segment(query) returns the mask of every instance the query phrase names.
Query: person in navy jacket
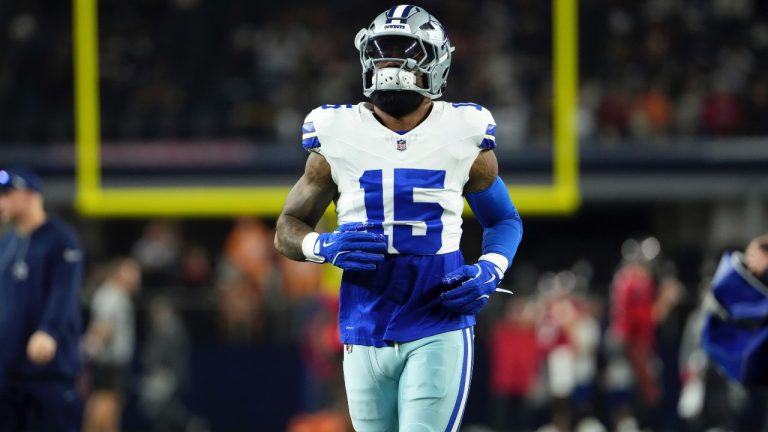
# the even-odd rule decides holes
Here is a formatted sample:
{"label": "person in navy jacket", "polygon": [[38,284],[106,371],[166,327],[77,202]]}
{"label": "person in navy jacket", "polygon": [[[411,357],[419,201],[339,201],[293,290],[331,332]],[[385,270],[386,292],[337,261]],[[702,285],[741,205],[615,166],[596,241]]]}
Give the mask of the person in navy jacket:
{"label": "person in navy jacket", "polygon": [[82,401],[75,383],[81,368],[78,344],[81,331],[81,316],[79,297],[83,267],[83,253],[76,235],[70,227],[46,214],[43,206],[42,183],[39,177],[28,169],[0,170],[0,222],[12,225],[0,239],[0,431],[30,430],[66,432],[79,430],[82,411]]}

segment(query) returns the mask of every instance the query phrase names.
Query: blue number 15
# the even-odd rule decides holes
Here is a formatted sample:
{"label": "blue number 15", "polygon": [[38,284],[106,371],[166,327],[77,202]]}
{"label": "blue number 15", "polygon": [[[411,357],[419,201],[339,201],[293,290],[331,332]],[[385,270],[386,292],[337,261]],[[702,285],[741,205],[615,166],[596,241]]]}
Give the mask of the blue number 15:
{"label": "blue number 15", "polygon": [[[383,227],[371,231],[383,234],[392,235],[392,246],[401,254],[435,254],[442,245],[442,236],[443,226],[441,218],[444,210],[440,203],[430,202],[416,202],[414,198],[414,188],[444,190],[445,176],[445,170],[409,169],[394,169],[393,196],[392,209],[394,216],[392,232],[384,232]],[[364,198],[367,218],[369,222],[381,223],[385,220],[382,170],[369,170],[364,172],[360,179],[360,184],[364,192]],[[426,225],[426,233],[422,235],[413,235],[414,225]]]}

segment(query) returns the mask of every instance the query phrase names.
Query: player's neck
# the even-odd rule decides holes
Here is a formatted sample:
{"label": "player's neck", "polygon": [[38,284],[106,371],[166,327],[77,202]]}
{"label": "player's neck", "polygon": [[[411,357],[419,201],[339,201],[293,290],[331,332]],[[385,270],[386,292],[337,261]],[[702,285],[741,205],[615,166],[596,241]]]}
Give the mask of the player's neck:
{"label": "player's neck", "polygon": [[387,128],[397,132],[410,131],[420,124],[430,113],[433,106],[432,100],[425,98],[423,103],[414,111],[400,118],[389,115],[375,105],[373,105],[373,110],[376,118]]}
{"label": "player's neck", "polygon": [[45,223],[47,219],[47,215],[43,209],[33,209],[22,218],[19,219],[16,224],[16,230],[23,235],[28,235],[34,231]]}

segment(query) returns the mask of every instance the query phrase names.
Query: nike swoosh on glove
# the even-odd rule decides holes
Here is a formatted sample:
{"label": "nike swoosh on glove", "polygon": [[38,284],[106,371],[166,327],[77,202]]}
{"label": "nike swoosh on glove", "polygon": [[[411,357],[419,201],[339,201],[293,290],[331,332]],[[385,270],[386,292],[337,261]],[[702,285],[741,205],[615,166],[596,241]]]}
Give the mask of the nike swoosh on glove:
{"label": "nike swoosh on glove", "polygon": [[383,260],[387,250],[386,238],[381,234],[365,232],[365,230],[373,228],[375,224],[364,222],[358,222],[340,225],[334,232],[319,234],[314,246],[314,254],[323,258],[324,262],[328,262],[344,270],[375,270],[378,264]]}
{"label": "nike swoosh on glove", "polygon": [[475,315],[482,309],[503,278],[503,271],[490,261],[481,260],[473,265],[465,265],[445,275],[442,280],[443,285],[450,289],[441,294],[440,299],[443,306],[459,315]]}

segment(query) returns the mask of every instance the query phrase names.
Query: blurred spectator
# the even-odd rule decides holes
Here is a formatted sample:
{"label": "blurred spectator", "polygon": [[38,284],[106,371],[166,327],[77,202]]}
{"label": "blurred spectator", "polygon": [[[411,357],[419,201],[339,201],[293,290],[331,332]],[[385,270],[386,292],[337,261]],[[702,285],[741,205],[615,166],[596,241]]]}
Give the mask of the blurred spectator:
{"label": "blurred spectator", "polygon": [[755,135],[764,135],[768,134],[768,84],[765,77],[760,77],[751,84],[746,105],[747,124],[749,125],[749,133]]}
{"label": "blurred spectator", "polygon": [[572,428],[572,406],[571,402],[576,386],[577,346],[572,334],[578,323],[573,294],[575,286],[575,275],[569,271],[563,271],[556,274],[547,273],[541,276],[538,286],[542,311],[542,315],[538,324],[538,332],[539,342],[545,351],[545,383],[551,411],[551,424],[546,427],[554,431],[564,432]]}
{"label": "blurred spectator", "polygon": [[266,324],[266,312],[264,308],[264,294],[241,274],[230,269],[225,271],[217,280],[218,305],[221,322],[221,328],[225,340],[232,342],[246,342],[251,341],[263,334]]}
{"label": "blurred spectator", "polygon": [[181,260],[181,281],[186,287],[193,288],[202,288],[211,287],[213,283],[213,271],[211,262],[208,251],[202,245],[192,245],[184,250]]}
{"label": "blurred spectator", "polygon": [[225,243],[224,255],[217,284],[223,329],[228,339],[234,341],[248,341],[263,333],[266,323],[266,307],[265,300],[268,284],[274,275],[274,261],[273,235],[270,229],[259,219],[244,217],[237,220]]}
{"label": "blurred spectator", "polygon": [[651,85],[644,92],[640,94],[636,101],[636,105],[632,115],[632,130],[634,135],[641,138],[654,139],[660,138],[668,133],[672,118],[672,109],[671,104],[666,94],[660,87]]}
{"label": "blurred spectator", "polygon": [[[660,253],[660,246],[656,238],[650,237],[639,242],[633,239],[628,240],[621,246],[624,262],[615,275],[611,289],[611,322],[608,336],[609,356],[607,371],[607,383],[613,407],[613,420],[618,428],[633,421],[632,416],[638,416],[641,424],[658,420],[652,418],[662,395],[657,356],[655,352],[655,333],[657,325],[664,320],[671,309],[678,303],[681,289],[679,283],[671,279],[662,280],[659,290],[650,264]],[[635,388],[639,394],[639,399],[635,400]]]}
{"label": "blurred spectator", "polygon": [[[324,9],[308,2],[296,2],[289,7],[259,8],[240,0],[182,0],[157,3],[129,2],[106,2],[100,7],[102,130],[106,140],[174,138],[193,139],[246,137],[261,146],[265,142],[288,142],[304,114],[322,103],[349,103],[360,98],[359,65],[344,58],[353,49],[343,34],[363,22],[357,18],[379,12],[377,4],[351,6],[339,1]],[[655,138],[706,133],[741,135],[755,133],[765,122],[749,114],[751,100],[760,89],[744,83],[765,69],[767,9],[757,0],[717,0],[698,2],[679,0],[637,2],[588,0],[580,1],[580,80],[600,85],[595,139],[609,141],[619,138]],[[480,102],[518,125],[505,132],[516,143],[539,145],[551,126],[551,3],[528,1],[512,3],[484,0],[469,8],[458,2],[444,3],[439,11],[452,31],[450,37],[458,49],[450,81],[466,85],[449,85],[445,99]],[[71,49],[64,36],[70,31],[61,6],[35,9],[18,2],[8,6],[0,17],[0,24],[9,30],[0,35],[0,48],[6,66],[0,74],[0,117],[9,120],[0,124],[0,142],[52,143],[72,140]],[[726,81],[730,91],[702,88],[693,99],[689,82],[692,75],[705,82]],[[630,82],[665,84],[638,97]],[[671,104],[676,104],[676,128],[669,127]],[[689,117],[700,108],[697,98],[707,101],[702,116]],[[348,18],[339,25],[336,15]]]}
{"label": "blurred spectator", "polygon": [[534,304],[525,298],[515,297],[506,304],[503,316],[492,328],[489,343],[490,366],[489,364],[489,388],[491,398],[488,417],[490,423],[498,432],[509,431],[527,430],[532,426],[531,417],[532,411],[528,397],[538,383],[543,356],[536,334]]}
{"label": "blurred spectator", "polygon": [[260,220],[248,217],[244,217],[237,220],[226,241],[225,250],[227,262],[246,277],[248,281],[259,287],[263,287],[272,275],[274,267],[274,249],[272,245],[273,234],[270,229]]}
{"label": "blurred spectator", "polygon": [[705,130],[712,135],[732,135],[740,132],[744,125],[744,114],[742,106],[736,95],[724,89],[722,89],[710,94],[704,101],[702,116],[702,122]]}
{"label": "blurred spectator", "polygon": [[301,350],[307,376],[305,406],[306,412],[313,412],[322,410],[342,407],[346,406],[341,366],[342,354],[342,346],[339,335],[338,314],[338,298],[334,298],[317,296],[314,309],[306,322],[301,342]]}
{"label": "blurred spectator", "polygon": [[589,300],[576,298],[574,304],[575,321],[569,329],[574,351],[574,367],[575,385],[571,397],[573,423],[578,424],[588,418],[594,418],[595,414],[594,400],[596,396],[597,365],[598,350],[601,340],[601,331],[599,323],[596,317],[595,305]]}
{"label": "blurred spectator", "polygon": [[346,421],[343,415],[335,412],[319,412],[311,414],[302,414],[295,417],[290,421],[286,429],[287,432],[338,432],[353,431],[352,426],[350,422]]}
{"label": "blurred spectator", "polygon": [[135,347],[135,313],[131,296],[140,290],[141,272],[138,262],[129,258],[121,258],[114,261],[105,282],[95,291],[91,306],[91,321],[83,339],[83,347],[89,362],[89,369],[91,380],[91,391],[86,406],[83,431],[116,431],[120,430],[122,408],[129,385],[130,369]]}
{"label": "blurred spectator", "polygon": [[149,312],[150,329],[143,350],[143,372],[139,389],[139,402],[142,409],[149,419],[152,426],[151,430],[161,432],[186,431],[191,417],[181,398],[187,381],[188,345],[188,336],[185,328],[172,303],[166,298],[155,298],[151,303]]}
{"label": "blurred spectator", "polygon": [[278,260],[282,281],[282,287],[284,295],[293,300],[314,296],[320,293],[323,283],[323,274],[324,268],[307,262],[300,262],[289,259],[281,255]]}
{"label": "blurred spectator", "polygon": [[132,251],[132,255],[141,266],[143,283],[146,288],[158,288],[165,289],[173,287],[177,281],[180,255],[180,242],[177,229],[171,222],[163,220],[153,220],[147,224],[142,235],[134,245]]}
{"label": "blurred spectator", "polygon": [[701,130],[700,125],[702,107],[705,94],[703,78],[697,75],[689,75],[685,80],[681,94],[676,98],[675,115],[675,127],[678,133],[682,135],[693,135]]}
{"label": "blurred spectator", "polygon": [[600,135],[613,140],[624,138],[628,130],[629,122],[631,111],[631,101],[623,85],[619,83],[615,82],[610,84],[598,110],[599,129]]}

